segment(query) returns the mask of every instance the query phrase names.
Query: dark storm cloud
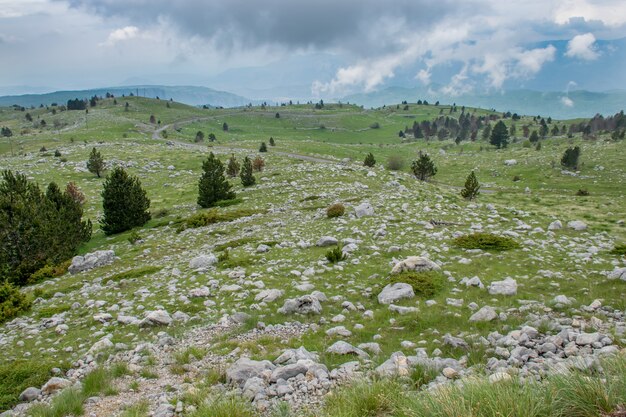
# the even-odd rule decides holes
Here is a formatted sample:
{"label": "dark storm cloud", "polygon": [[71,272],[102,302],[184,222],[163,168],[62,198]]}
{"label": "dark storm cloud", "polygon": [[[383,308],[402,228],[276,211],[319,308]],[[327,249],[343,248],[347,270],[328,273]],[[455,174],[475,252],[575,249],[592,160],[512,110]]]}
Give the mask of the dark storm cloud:
{"label": "dark storm cloud", "polygon": [[198,36],[214,42],[216,47],[227,49],[236,45],[252,48],[267,45],[277,45],[292,48],[330,48],[337,47],[363,53],[366,48],[393,47],[393,36],[398,36],[397,30],[419,31],[429,27],[447,15],[465,12],[471,7],[472,1],[466,1],[459,4],[450,0],[433,1],[429,0],[395,0],[391,1],[369,0],[267,0],[263,1],[245,0],[184,0],[180,1],[164,0],[69,0],[72,7],[82,8],[106,17],[122,17],[137,25],[149,25],[159,23],[170,24],[186,36]]}

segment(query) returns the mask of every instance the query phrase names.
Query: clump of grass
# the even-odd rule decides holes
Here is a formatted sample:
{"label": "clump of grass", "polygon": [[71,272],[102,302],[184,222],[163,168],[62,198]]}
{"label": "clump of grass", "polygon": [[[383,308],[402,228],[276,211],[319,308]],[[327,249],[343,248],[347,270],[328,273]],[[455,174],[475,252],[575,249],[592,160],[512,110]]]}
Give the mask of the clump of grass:
{"label": "clump of grass", "polygon": [[112,275],[104,280],[104,284],[110,281],[118,282],[125,279],[130,279],[142,277],[149,274],[153,274],[158,272],[163,268],[155,266],[146,266],[142,267],[133,269]]}
{"label": "clump of grass", "polygon": [[424,271],[420,272],[404,272],[391,276],[390,283],[405,283],[411,285],[416,295],[427,297],[431,297],[441,291],[445,286],[446,280],[440,272],[436,271]]}
{"label": "clump of grass", "polygon": [[86,398],[99,395],[101,394],[107,396],[116,394],[116,391],[112,385],[113,377],[112,373],[110,370],[103,368],[97,368],[85,376],[82,381],[82,392]]}
{"label": "clump of grass", "polygon": [[398,382],[391,380],[380,380],[376,381],[358,381],[343,387],[328,395],[326,401],[323,415],[329,417],[364,417],[362,416],[381,417],[399,415],[400,408],[402,404],[404,389]]}
{"label": "clump of grass", "polygon": [[489,233],[473,233],[475,234],[464,235],[454,239],[454,244],[459,247],[466,249],[478,249],[498,251],[503,251],[518,248],[519,244],[509,237],[501,236]]}
{"label": "clump of grass", "polygon": [[223,251],[229,248],[233,249],[247,244],[255,241],[255,239],[251,237],[245,237],[241,238],[229,241],[222,244],[215,245],[214,250],[217,251]]}
{"label": "clump of grass", "polygon": [[128,366],[125,362],[117,362],[112,365],[111,370],[111,375],[115,378],[119,378],[123,376],[129,375],[132,373],[131,372]]}
{"label": "clump of grass", "polygon": [[337,203],[332,205],[327,208],[326,213],[328,218],[333,218],[343,216],[345,212],[345,207],[342,203]]}
{"label": "clump of grass", "polygon": [[197,410],[191,414],[191,417],[254,417],[256,414],[251,405],[243,400],[232,396],[224,395],[211,399],[209,399],[199,406]]}
{"label": "clump of grass", "polygon": [[147,417],[149,410],[149,405],[147,401],[142,401],[138,403],[131,406],[125,410],[121,415],[121,417]]}
{"label": "clump of grass", "polygon": [[421,386],[429,383],[436,379],[439,374],[438,370],[434,367],[422,366],[417,365],[412,371],[410,375],[410,378],[413,382],[416,388],[420,388]]}
{"label": "clump of grass", "polygon": [[588,190],[586,189],[580,189],[576,192],[576,196],[589,196],[590,194]]}
{"label": "clump of grass", "polygon": [[310,195],[312,196],[308,196],[300,200],[301,202],[305,202],[317,200],[317,199],[321,198],[321,196],[315,195]]}
{"label": "clump of grass", "polygon": [[618,244],[609,252],[614,255],[626,256],[626,244]]}
{"label": "clump of grass", "polygon": [[33,417],[54,417],[79,416],[83,414],[83,402],[85,398],[83,394],[80,390],[74,388],[70,388],[64,390],[53,399],[50,405],[35,405],[29,409],[29,414]]}
{"label": "clump of grass", "polygon": [[36,316],[39,318],[45,318],[54,316],[54,315],[62,313],[70,310],[71,306],[67,304],[59,304],[55,305],[54,304],[45,306],[36,311]]}
{"label": "clump of grass", "polygon": [[346,257],[341,247],[339,246],[338,246],[334,248],[327,251],[325,255],[326,259],[332,264],[339,262],[346,259]]}
{"label": "clump of grass", "polygon": [[6,410],[18,403],[18,395],[25,389],[31,386],[39,387],[45,383],[50,377],[50,369],[59,364],[38,360],[18,360],[16,361],[8,361],[0,365],[0,405],[0,410]]}
{"label": "clump of grass", "polygon": [[221,222],[229,222],[243,217],[247,217],[261,212],[262,211],[251,209],[241,209],[224,212],[221,212],[216,209],[212,209],[200,212],[193,215],[186,219],[180,226],[178,230],[180,232],[188,228],[198,228]]}
{"label": "clump of grass", "polygon": [[134,244],[142,239],[141,235],[135,230],[133,230],[129,235],[127,239],[130,244]]}
{"label": "clump of grass", "polygon": [[213,367],[208,370],[205,377],[205,381],[210,387],[219,383],[226,383],[226,375],[225,370],[221,367]]}

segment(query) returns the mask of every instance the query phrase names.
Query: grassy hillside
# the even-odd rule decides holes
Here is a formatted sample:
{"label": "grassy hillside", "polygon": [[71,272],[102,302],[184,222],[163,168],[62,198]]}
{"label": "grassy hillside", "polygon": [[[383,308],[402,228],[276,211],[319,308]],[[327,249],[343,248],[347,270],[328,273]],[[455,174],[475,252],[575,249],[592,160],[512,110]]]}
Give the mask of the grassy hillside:
{"label": "grassy hillside", "polygon": [[[67,274],[24,289],[39,300],[18,320],[0,326],[0,379],[0,410],[14,404],[23,388],[44,384],[52,368],[79,369],[131,361],[129,374],[115,379],[115,394],[85,405],[84,415],[115,415],[145,397],[152,412],[161,404],[160,395],[172,403],[205,407],[199,399],[217,393],[226,368],[241,355],[273,361],[287,348],[304,347],[319,354],[319,361],[330,370],[358,358],[326,352],[338,339],[354,344],[378,343],[380,350],[360,365],[364,373],[385,362],[394,351],[409,354],[422,347],[429,356],[454,359],[463,365],[459,377],[491,374],[486,365],[495,348],[483,343],[494,331],[504,335],[530,325],[548,338],[575,324],[575,331],[607,333],[619,351],[626,343],[621,329],[626,301],[626,281],[607,279],[607,272],[624,265],[624,256],[610,250],[626,243],[626,141],[612,141],[607,133],[585,141],[580,135],[548,137],[538,151],[520,136],[502,151],[479,139],[475,142],[404,140],[397,133],[415,122],[450,114],[450,106],[394,106],[369,111],[353,105],[326,104],[322,110],[309,105],[208,110],[160,100],[130,97],[103,100],[87,112],[0,108],[0,124],[14,131],[12,139],[0,138],[0,166],[22,172],[39,184],[75,182],[87,197],[85,212],[95,225],[92,239],[79,252],[112,249],[120,259],[108,265],[75,275]],[[107,237],[98,229],[103,181],[84,169],[92,147],[97,147],[110,166],[121,164],[140,179],[152,202],[153,219],[137,231],[141,241],[131,244],[129,232]],[[201,211],[195,204],[202,161],[212,150],[221,158],[262,155],[267,164],[254,187],[242,188],[238,178],[230,179],[241,202],[217,211],[238,219],[180,231],[185,219]],[[414,307],[403,315],[378,302],[377,295],[389,281],[393,263],[410,256],[425,256],[442,266],[437,290],[396,302],[401,307]],[[519,247],[501,252],[466,250],[455,244],[455,237],[479,231],[511,237]],[[297,316],[277,312],[286,299],[309,294],[315,289],[327,295],[321,315]],[[191,320],[175,321],[167,327],[138,327],[117,322],[118,314],[139,317],[155,309],[186,313]],[[431,155],[439,171],[431,182],[418,182],[408,170],[420,150]],[[466,286],[461,279],[477,276],[484,285],[510,277],[518,281],[516,295],[492,295],[484,288]],[[324,256],[329,248],[315,246],[322,236],[333,236],[352,250],[345,261],[330,265]],[[476,202],[463,201],[458,191],[472,169],[483,187]],[[566,147],[581,146],[581,166],[578,173],[564,172],[559,162]],[[188,264],[195,256],[213,253],[222,261],[205,271],[196,271]],[[475,310],[471,303],[496,309],[499,318],[486,322],[469,321]],[[295,416],[318,411],[321,394],[304,406],[294,393]],[[89,353],[96,366],[84,358],[103,336],[115,345],[101,354]],[[280,289],[283,294],[274,302],[254,300],[262,289]],[[326,218],[326,207],[343,202],[347,214],[333,219]],[[447,333],[467,340],[467,350],[441,343]],[[366,202],[372,204],[374,215],[357,218],[354,207]],[[545,371],[514,368],[512,376],[531,379]],[[197,131],[216,134],[216,142],[194,142]],[[405,166],[396,172],[385,168],[388,158],[400,158]],[[429,382],[414,375],[406,390],[416,391]],[[371,170],[361,164],[370,151],[378,162]],[[566,226],[575,219],[586,223],[587,229],[579,232]],[[519,133],[523,124],[539,127],[531,116],[515,122]],[[208,287],[210,297],[192,297],[192,290]],[[351,334],[342,336],[327,332],[342,324]],[[232,324],[236,313],[245,313],[242,327]],[[563,221],[564,229],[547,231],[554,220]],[[553,300],[560,294],[573,301],[563,306]],[[268,143],[268,153],[258,153],[260,142]],[[598,299],[604,309],[585,308]],[[490,115],[486,110],[467,109],[471,114]],[[108,321],[93,317],[105,313],[113,315]],[[196,358],[187,351],[191,346],[200,350]],[[587,189],[589,196],[576,196],[578,189]],[[552,121],[561,127],[577,121]],[[432,377],[445,379],[438,370]]]}

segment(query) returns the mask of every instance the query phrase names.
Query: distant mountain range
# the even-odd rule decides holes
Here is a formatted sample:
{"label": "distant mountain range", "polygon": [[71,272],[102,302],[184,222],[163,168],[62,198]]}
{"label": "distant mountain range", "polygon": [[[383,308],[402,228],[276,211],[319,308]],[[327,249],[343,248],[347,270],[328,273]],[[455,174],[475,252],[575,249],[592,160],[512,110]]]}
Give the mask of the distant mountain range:
{"label": "distant mountain range", "polygon": [[100,88],[74,91],[59,91],[41,94],[12,95],[0,97],[0,106],[20,105],[26,107],[44,105],[49,105],[53,103],[64,104],[69,100],[77,98],[83,99],[95,96],[105,96],[108,92],[117,97],[131,94],[145,97],[166,99],[196,106],[203,105],[227,107],[234,107],[243,106],[251,103],[256,104],[257,100],[252,100],[227,92],[214,90],[206,87],[192,86],[134,85],[129,86]]}
{"label": "distant mountain range", "polygon": [[[448,96],[433,92],[438,90],[424,87],[409,88],[399,87],[388,87],[375,92],[354,94],[343,97],[341,101],[361,105],[367,108],[400,103],[405,100],[412,103],[426,99],[432,104],[438,101],[444,104],[453,104],[491,109],[529,115],[544,115],[559,119],[588,118],[596,114],[611,115],[626,108],[626,90],[616,90],[604,92],[574,91],[567,93],[520,90],[503,91],[490,93],[471,93],[455,96]],[[0,106],[20,105],[25,107],[47,105],[54,103],[63,104],[68,100],[77,98],[84,99],[95,95],[104,96],[108,92],[118,97],[132,94],[145,97],[166,99],[196,106],[205,105],[227,107],[237,107],[249,104],[260,104],[263,100],[254,100],[231,93],[198,86],[179,86],[138,85],[134,86],[101,88],[75,91],[60,91],[42,94],[13,95],[0,97]],[[286,96],[280,101],[287,101],[291,98]],[[267,102],[277,102],[268,98]]]}

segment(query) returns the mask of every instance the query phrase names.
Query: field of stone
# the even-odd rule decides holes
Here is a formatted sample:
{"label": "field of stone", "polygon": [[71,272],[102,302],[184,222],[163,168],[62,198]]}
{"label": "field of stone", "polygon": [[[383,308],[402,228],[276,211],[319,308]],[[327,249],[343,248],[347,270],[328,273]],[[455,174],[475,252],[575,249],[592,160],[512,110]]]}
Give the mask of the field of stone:
{"label": "field of stone", "polygon": [[[86,195],[85,214],[95,223],[92,239],[81,248],[67,274],[22,289],[35,300],[30,311],[0,326],[0,412],[0,416],[254,416],[342,416],[501,415],[467,401],[470,410],[425,411],[421,398],[446,400],[454,388],[473,383],[515,397],[520,389],[568,372],[616,389],[586,415],[618,415],[626,404],[624,348],[626,344],[626,143],[602,134],[593,140],[563,136],[545,138],[539,151],[517,138],[507,149],[497,150],[479,138],[476,142],[401,140],[397,132],[417,121],[448,113],[450,106],[413,106],[366,110],[347,104],[314,109],[312,105],[235,109],[200,109],[159,100],[130,97],[104,100],[88,112],[52,112],[52,107],[27,110],[39,125],[24,121],[24,112],[11,108],[0,109],[0,125],[10,127],[14,136],[0,140],[0,167],[21,172],[39,184],[75,182]],[[86,161],[93,146],[102,153],[109,169],[118,164],[139,177],[151,201],[152,219],[143,228],[107,237],[98,228],[103,180],[86,171]],[[231,179],[238,203],[217,209],[218,221],[205,227],[183,227],[190,216],[203,211],[196,204],[201,165],[211,151],[225,162],[229,157],[262,156],[266,164],[254,186],[243,188],[238,178]],[[408,169],[420,150],[430,154],[439,170],[432,182],[419,182]],[[457,238],[480,233],[509,238],[507,250],[464,247]],[[582,163],[578,172],[565,171],[559,163],[565,148],[580,145]],[[472,169],[483,187],[476,201],[466,201],[458,193]],[[348,406],[351,394],[373,399],[369,409]],[[338,202],[345,206],[345,214],[329,219],[326,208]],[[345,258],[332,264],[325,254],[337,247]],[[505,415],[562,415],[530,411],[530,406]],[[217,141],[194,141],[197,132],[214,133]],[[378,160],[373,168],[362,166],[368,151]],[[404,163],[398,171],[386,167],[391,157]],[[534,124],[533,117],[524,117],[515,125]],[[262,141],[268,144],[268,153],[257,152]],[[483,116],[492,112],[467,109]],[[575,121],[552,121],[563,126]],[[359,387],[363,378],[374,382]]]}

